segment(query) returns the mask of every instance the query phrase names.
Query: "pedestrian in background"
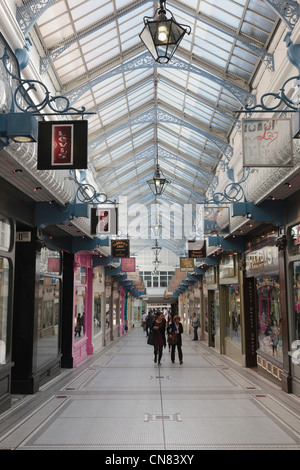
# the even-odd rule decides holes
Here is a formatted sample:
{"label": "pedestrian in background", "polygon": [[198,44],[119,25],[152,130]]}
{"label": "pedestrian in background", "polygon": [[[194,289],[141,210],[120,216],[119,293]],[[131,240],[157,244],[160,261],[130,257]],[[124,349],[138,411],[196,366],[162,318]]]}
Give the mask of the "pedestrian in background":
{"label": "pedestrian in background", "polygon": [[175,363],[175,351],[176,347],[177,347],[180,364],[183,364],[182,342],[182,338],[183,328],[181,321],[180,323],[180,318],[177,314],[176,316],[174,316],[173,322],[171,326],[171,331],[175,332],[177,336],[177,340],[176,344],[172,344],[171,355],[172,364],[173,363]]}
{"label": "pedestrian in background", "polygon": [[156,314],[155,319],[152,325],[152,330],[154,333],[154,362],[156,363],[158,359],[158,365],[161,365],[161,361],[163,349],[163,347],[166,347],[166,338],[165,334],[166,326],[166,321],[163,314],[162,313],[158,311]]}
{"label": "pedestrian in background", "polygon": [[200,321],[198,316],[197,316],[195,312],[193,315],[192,324],[194,331],[194,335],[193,342],[194,340],[197,341],[198,339],[198,328],[200,325]]}

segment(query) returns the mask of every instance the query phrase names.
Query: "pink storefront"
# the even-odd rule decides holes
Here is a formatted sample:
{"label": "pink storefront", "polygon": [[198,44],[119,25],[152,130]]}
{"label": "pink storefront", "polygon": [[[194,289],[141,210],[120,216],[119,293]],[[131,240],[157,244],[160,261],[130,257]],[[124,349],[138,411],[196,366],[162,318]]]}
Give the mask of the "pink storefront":
{"label": "pink storefront", "polygon": [[75,254],[74,267],[74,285],[73,308],[73,326],[74,330],[73,339],[73,355],[74,367],[89,355],[93,354],[93,346],[92,342],[93,334],[93,270],[92,255],[84,253]]}

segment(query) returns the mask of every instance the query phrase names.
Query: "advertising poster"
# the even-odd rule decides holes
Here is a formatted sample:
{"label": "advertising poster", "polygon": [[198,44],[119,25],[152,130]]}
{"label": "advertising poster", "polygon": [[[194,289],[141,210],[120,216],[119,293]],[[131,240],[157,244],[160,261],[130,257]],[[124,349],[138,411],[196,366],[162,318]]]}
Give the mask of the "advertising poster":
{"label": "advertising poster", "polygon": [[291,119],[242,119],[243,161],[243,167],[282,167],[293,166],[293,151],[292,128]]}
{"label": "advertising poster", "polygon": [[39,121],[38,126],[38,145],[37,170],[62,169],[87,169],[88,147],[88,126],[87,121],[81,120],[79,121]]}

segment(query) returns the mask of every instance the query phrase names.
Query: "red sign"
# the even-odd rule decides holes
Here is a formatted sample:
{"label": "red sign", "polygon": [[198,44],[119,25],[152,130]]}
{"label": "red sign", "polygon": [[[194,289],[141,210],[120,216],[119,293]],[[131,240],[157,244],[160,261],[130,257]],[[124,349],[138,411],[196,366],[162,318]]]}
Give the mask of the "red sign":
{"label": "red sign", "polygon": [[77,121],[39,121],[38,136],[38,153],[37,170],[46,170],[53,169],[57,170],[64,169],[80,169],[82,170],[87,168],[88,144],[88,126],[87,121],[83,120]]}
{"label": "red sign", "polygon": [[52,151],[51,164],[54,165],[69,165],[67,164],[73,165],[73,137],[74,127],[72,124],[60,125],[52,125]]}
{"label": "red sign", "polygon": [[121,271],[124,272],[135,272],[135,258],[122,258],[121,261]]}

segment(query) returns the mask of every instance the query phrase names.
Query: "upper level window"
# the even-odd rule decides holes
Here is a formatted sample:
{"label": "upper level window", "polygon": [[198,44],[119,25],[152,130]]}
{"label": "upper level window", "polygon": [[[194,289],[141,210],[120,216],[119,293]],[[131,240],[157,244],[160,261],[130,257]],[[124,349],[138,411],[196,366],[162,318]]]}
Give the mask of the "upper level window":
{"label": "upper level window", "polygon": [[0,214],[0,250],[3,251],[7,252],[10,250],[11,244],[11,235],[12,231],[11,229],[11,225],[8,219]]}

